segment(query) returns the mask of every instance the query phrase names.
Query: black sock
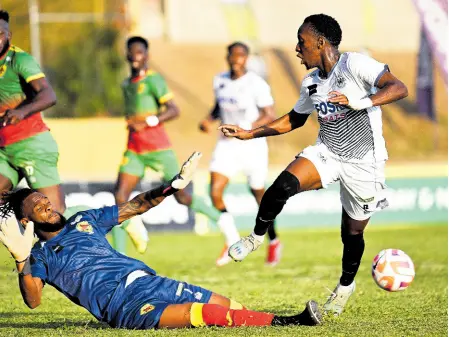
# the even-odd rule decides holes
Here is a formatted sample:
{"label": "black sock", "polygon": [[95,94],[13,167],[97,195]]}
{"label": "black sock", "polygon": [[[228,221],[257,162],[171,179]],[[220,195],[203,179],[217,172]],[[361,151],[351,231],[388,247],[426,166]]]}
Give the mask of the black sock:
{"label": "black sock", "polygon": [[287,171],[283,171],[279,176],[267,190],[264,194],[262,198],[256,220],[254,231],[255,235],[265,235],[268,229],[274,225],[275,218],[282,210],[288,199],[300,191],[300,182],[296,176]]}
{"label": "black sock", "polygon": [[268,234],[270,241],[276,240],[277,236],[275,229],[275,223],[272,224],[274,225],[271,225],[268,229]]}
{"label": "black sock", "polygon": [[344,286],[350,285],[353,281],[360,265],[361,259],[363,255],[365,246],[364,237],[363,239],[363,234],[352,235],[346,234],[342,235],[343,245],[342,270],[342,274],[340,280],[340,284]]}
{"label": "black sock", "polygon": [[312,326],[317,324],[313,319],[307,308],[303,311],[303,312],[297,315],[293,316],[274,316],[274,317],[271,324],[273,326],[278,326],[299,325],[305,325]]}

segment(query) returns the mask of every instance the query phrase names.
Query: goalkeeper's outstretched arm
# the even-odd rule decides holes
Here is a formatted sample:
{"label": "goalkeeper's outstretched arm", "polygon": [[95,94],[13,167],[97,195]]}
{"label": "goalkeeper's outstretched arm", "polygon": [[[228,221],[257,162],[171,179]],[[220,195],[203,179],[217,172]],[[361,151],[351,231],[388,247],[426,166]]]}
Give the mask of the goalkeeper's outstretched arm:
{"label": "goalkeeper's outstretched arm", "polygon": [[119,224],[128,219],[145,212],[161,203],[165,198],[175,193],[179,190],[184,188],[189,184],[193,177],[194,172],[202,155],[200,152],[194,152],[183,165],[179,174],[178,174],[168,182],[164,183],[160,186],[152,190],[140,194],[129,201],[118,205]]}

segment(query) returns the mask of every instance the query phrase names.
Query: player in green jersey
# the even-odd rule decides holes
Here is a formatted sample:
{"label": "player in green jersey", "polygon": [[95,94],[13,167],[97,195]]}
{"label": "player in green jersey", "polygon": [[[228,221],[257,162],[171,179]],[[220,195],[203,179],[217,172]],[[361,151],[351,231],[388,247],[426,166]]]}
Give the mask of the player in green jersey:
{"label": "player in green jersey", "polygon": [[58,212],[64,213],[65,209],[64,195],[61,188],[57,165],[59,154],[57,145],[42,118],[41,111],[53,106],[56,102],[56,96],[40,67],[32,56],[10,43],[12,35],[9,26],[9,15],[7,11],[0,10],[0,191],[7,191],[15,187],[22,178],[26,179],[29,186],[37,190],[47,196]]}
{"label": "player in green jersey", "polygon": [[[166,181],[179,171],[178,162],[163,124],[179,116],[179,109],[173,100],[173,96],[162,76],[148,68],[148,41],[141,37],[136,36],[128,39],[127,44],[127,57],[131,70],[131,75],[122,85],[125,102],[125,112],[129,133],[127,148],[120,168],[115,190],[115,199],[118,204],[128,201],[130,195],[140,180],[144,177],[145,169],[149,168],[161,173]],[[233,223],[229,222],[229,217],[224,216],[213,207],[206,204],[204,200],[195,195],[190,195],[183,189],[173,195],[179,203],[187,206],[196,212],[202,213],[221,227],[226,226],[234,226],[233,237],[232,241],[238,241],[239,235]],[[129,234],[138,251],[143,253],[146,249],[148,240],[148,233],[139,217],[135,217],[132,221],[113,230],[114,247],[121,252],[125,252],[123,229]]]}

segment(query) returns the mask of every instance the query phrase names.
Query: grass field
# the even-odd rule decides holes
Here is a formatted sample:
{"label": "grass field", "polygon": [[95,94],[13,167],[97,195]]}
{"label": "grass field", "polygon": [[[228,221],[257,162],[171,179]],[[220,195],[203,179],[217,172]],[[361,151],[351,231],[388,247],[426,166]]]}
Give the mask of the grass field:
{"label": "grass field", "polygon": [[[344,314],[338,318],[327,319],[321,327],[251,328],[226,329],[222,328],[187,329],[175,331],[137,331],[115,330],[95,321],[87,311],[73,304],[49,286],[45,287],[41,306],[34,310],[29,310],[22,302],[12,261],[5,249],[0,248],[1,271],[0,276],[0,336],[442,336],[447,335],[447,265],[447,226],[434,224],[426,226],[400,227],[372,227],[367,231],[365,255],[357,279],[357,289]],[[338,279],[340,271],[341,247],[338,230],[299,230],[280,232],[284,247],[283,261],[275,269],[263,266],[265,249],[260,249],[241,263],[233,263],[220,269],[214,266],[215,258],[221,248],[221,238],[217,236],[201,237],[188,234],[165,234],[152,235],[150,248],[143,260],[163,275],[203,286],[240,301],[250,308],[283,314],[293,314],[302,309],[305,301],[312,298],[323,304],[328,294],[326,287],[333,289]],[[371,260],[382,248],[399,248],[408,253],[415,262],[417,276],[409,289],[400,293],[388,293],[378,288],[371,279],[370,270]]]}

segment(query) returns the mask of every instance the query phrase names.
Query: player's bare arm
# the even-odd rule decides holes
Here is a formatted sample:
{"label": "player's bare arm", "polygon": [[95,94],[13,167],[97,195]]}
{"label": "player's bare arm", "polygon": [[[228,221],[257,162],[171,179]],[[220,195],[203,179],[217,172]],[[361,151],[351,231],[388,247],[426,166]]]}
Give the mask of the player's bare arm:
{"label": "player's bare arm", "polygon": [[159,189],[155,189],[140,194],[128,202],[118,205],[119,223],[121,223],[137,215],[142,214],[161,203],[165,198],[164,194],[160,196]]}
{"label": "player's bare arm", "polygon": [[337,91],[333,91],[329,93],[329,102],[337,104],[351,107],[356,109],[365,108],[373,106],[378,106],[395,102],[408,96],[408,90],[404,83],[397,78],[390,72],[386,72],[379,80],[377,86],[378,90],[375,94],[368,97],[366,103],[365,105],[363,101],[365,99],[358,100],[348,97]]}
{"label": "player's bare arm", "polygon": [[158,125],[159,123],[166,122],[170,120],[175,119],[179,116],[179,107],[175,104],[173,100],[170,100],[162,105],[166,108],[157,115],[148,117],[142,118],[142,116],[134,116],[127,119],[127,124],[129,129],[138,132],[150,126],[150,127]]}
{"label": "player's bare arm", "polygon": [[212,124],[216,121],[220,119],[220,110],[218,102],[216,101],[214,106],[211,110],[209,114],[200,122],[199,129],[205,133],[209,133],[210,132],[212,128]]}
{"label": "player's bare arm", "polygon": [[41,279],[37,277],[33,277],[31,274],[21,275],[22,269],[18,264],[17,269],[19,273],[19,285],[21,293],[23,299],[25,304],[31,309],[35,309],[37,307],[41,304],[41,300],[43,287],[43,283]]}
{"label": "player's bare arm", "polygon": [[179,117],[180,113],[179,107],[177,105],[174,101],[173,98],[165,103],[164,104],[165,109],[161,111],[157,117],[160,123],[166,122],[175,119]]}
{"label": "player's bare arm", "polygon": [[118,205],[118,222],[121,223],[137,215],[141,214],[158,205],[167,197],[186,187],[189,184],[193,177],[194,172],[202,155],[200,152],[194,152],[183,165],[179,173],[171,180],[152,190],[140,194],[131,200],[122,204]]}
{"label": "player's bare arm", "polygon": [[260,114],[258,119],[253,123],[252,127],[254,128],[258,128],[262,126],[266,125],[274,121],[276,118],[274,107],[271,105],[272,106],[267,106],[259,109]]}
{"label": "player's bare arm", "polygon": [[35,94],[36,94],[30,102],[21,105],[15,109],[8,110],[2,120],[3,122],[3,126],[10,124],[16,124],[25,118],[36,112],[40,112],[56,104],[56,95],[53,89],[48,81],[44,78],[40,78],[29,82]]}
{"label": "player's bare arm", "polygon": [[16,221],[8,221],[10,222],[5,222],[0,225],[0,240],[8,250],[13,258],[15,259],[17,270],[19,274],[19,285],[24,302],[29,308],[33,309],[37,307],[40,303],[42,293],[43,283],[41,279],[31,275],[31,266],[30,257],[33,244],[34,234],[34,225],[32,221],[22,222],[25,227],[24,233],[22,234]]}
{"label": "player's bare arm", "polygon": [[265,137],[274,136],[290,132],[291,131],[304,125],[309,115],[299,114],[292,109],[290,112],[268,124],[260,127],[253,130],[245,130],[235,125],[223,125],[219,127],[219,131],[220,129],[226,137],[235,138],[242,140]]}

